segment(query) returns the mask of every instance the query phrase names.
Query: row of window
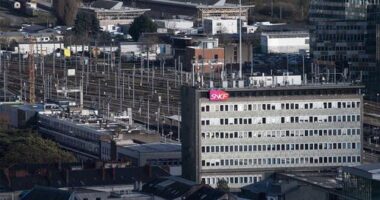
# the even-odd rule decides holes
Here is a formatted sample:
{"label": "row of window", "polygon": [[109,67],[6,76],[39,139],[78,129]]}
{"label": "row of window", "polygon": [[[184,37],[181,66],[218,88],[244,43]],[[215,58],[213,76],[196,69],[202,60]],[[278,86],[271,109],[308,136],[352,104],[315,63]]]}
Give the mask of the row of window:
{"label": "row of window", "polygon": [[267,151],[283,151],[306,150],[320,150],[343,149],[353,149],[360,148],[360,143],[350,142],[334,142],[329,143],[318,143],[286,144],[280,144],[246,145],[217,145],[201,146],[201,153],[209,153],[230,152],[244,152]]}
{"label": "row of window", "polygon": [[68,123],[63,123],[57,119],[50,119],[47,117],[41,117],[40,123],[50,129],[56,130],[58,132],[65,132],[65,134],[70,135],[76,137],[83,138],[89,140],[98,141],[99,139],[99,135],[94,133],[94,132],[86,130],[86,129],[80,126],[76,126],[75,124],[71,125],[66,124]]}
{"label": "row of window", "polygon": [[76,149],[90,153],[96,154],[96,156],[99,152],[99,144],[97,143],[91,142],[90,140],[86,140],[79,138],[72,137],[72,136],[60,133],[41,126],[39,130],[49,138],[60,144]]}
{"label": "row of window", "polygon": [[314,136],[330,136],[353,135],[360,135],[362,129],[348,128],[342,129],[325,129],[303,130],[277,130],[257,131],[253,131],[231,132],[201,132],[201,139],[228,139],[251,138],[262,138],[266,137],[270,138],[283,137],[300,137],[309,136],[307,137]]}
{"label": "row of window", "polygon": [[202,167],[209,167],[232,166],[251,166],[270,165],[274,166],[281,165],[277,167],[282,167],[282,165],[291,165],[298,164],[302,165],[309,164],[321,164],[344,163],[356,163],[360,162],[360,156],[330,156],[328,157],[306,157],[288,158],[290,157],[282,158],[263,158],[241,159],[228,159],[214,160],[216,159],[210,160],[202,160]]}
{"label": "row of window", "polygon": [[301,123],[311,123],[334,122],[360,122],[360,115],[336,115],[332,116],[302,116],[290,117],[292,116],[282,117],[277,116],[271,117],[256,117],[234,118],[225,118],[215,119],[217,118],[211,119],[205,119],[201,120],[201,125],[205,126],[210,125],[230,125],[263,124],[268,124]]}
{"label": "row of window", "polygon": [[225,112],[232,111],[245,111],[268,110],[287,110],[310,109],[323,109],[346,108],[360,108],[360,102],[348,101],[350,102],[337,102],[329,102],[307,103],[289,103],[255,104],[234,104],[212,105],[206,105],[201,107],[201,112],[212,112],[214,111],[219,112],[227,111]]}
{"label": "row of window", "polygon": [[258,175],[256,176],[232,176],[214,177],[202,177],[202,183],[204,184],[215,185],[220,181],[224,179],[228,184],[248,184],[253,183],[260,182],[262,178],[262,176]]}

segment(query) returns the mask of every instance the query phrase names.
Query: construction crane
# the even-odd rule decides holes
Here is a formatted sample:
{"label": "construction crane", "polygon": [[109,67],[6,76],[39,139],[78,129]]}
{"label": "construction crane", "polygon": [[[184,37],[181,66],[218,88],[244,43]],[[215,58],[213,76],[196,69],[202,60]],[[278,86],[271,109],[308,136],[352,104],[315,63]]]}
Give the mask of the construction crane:
{"label": "construction crane", "polygon": [[30,104],[34,104],[36,99],[35,92],[35,73],[34,54],[34,48],[35,38],[31,37],[29,39],[30,44],[29,45],[28,59],[29,81],[29,102]]}

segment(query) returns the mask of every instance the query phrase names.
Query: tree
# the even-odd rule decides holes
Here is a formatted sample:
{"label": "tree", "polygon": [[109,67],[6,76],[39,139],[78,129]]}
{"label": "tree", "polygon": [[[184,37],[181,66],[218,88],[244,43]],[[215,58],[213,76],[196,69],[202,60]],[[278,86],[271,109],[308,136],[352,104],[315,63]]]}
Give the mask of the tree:
{"label": "tree", "polygon": [[157,30],[157,25],[148,17],[144,15],[142,15],[137,18],[135,18],[129,29],[129,33],[135,42],[136,41],[137,41],[142,33],[151,32],[156,32]]}
{"label": "tree", "polygon": [[229,187],[227,181],[224,179],[220,179],[219,181],[218,179],[217,185],[217,189],[224,192],[229,192]]}
{"label": "tree", "polygon": [[83,36],[87,38],[90,36],[93,36],[97,37],[97,36],[100,31],[99,21],[98,20],[94,14],[86,12],[79,12],[77,15],[75,22],[74,30],[77,35]]}
{"label": "tree", "polygon": [[53,0],[53,8],[56,15],[60,23],[70,26],[74,25],[74,23],[80,4],[80,0]]}
{"label": "tree", "polygon": [[45,140],[36,134],[30,131],[20,131],[0,130],[0,168],[8,167],[14,164],[21,163],[46,163],[69,162],[74,162],[76,161],[75,157],[71,154],[67,152],[60,149],[57,144],[49,140]]}

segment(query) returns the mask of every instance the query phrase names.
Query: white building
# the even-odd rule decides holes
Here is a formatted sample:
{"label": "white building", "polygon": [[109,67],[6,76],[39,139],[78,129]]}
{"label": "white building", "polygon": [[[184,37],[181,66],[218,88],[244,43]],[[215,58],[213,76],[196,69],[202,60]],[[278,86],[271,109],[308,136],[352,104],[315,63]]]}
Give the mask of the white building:
{"label": "white building", "polygon": [[302,50],[307,52],[310,50],[309,39],[309,32],[305,31],[286,31],[284,32],[263,32],[261,35],[261,45],[263,53],[288,53],[286,54],[294,53],[298,53]]}
{"label": "white building", "polygon": [[20,42],[18,45],[18,47],[15,47],[15,52],[19,52],[22,54],[26,54],[30,52],[30,49],[34,49],[33,52],[35,54],[39,54],[46,55],[51,54],[56,51],[58,50],[62,50],[64,49],[64,45],[63,42],[40,42],[36,43],[24,42]]}
{"label": "white building", "polygon": [[181,94],[182,102],[182,120],[181,124],[182,158],[182,170],[184,178],[216,187],[219,180],[226,179],[230,188],[237,188],[260,181],[269,173],[280,171],[314,171],[343,166],[354,166],[360,164],[362,160],[362,101],[361,86],[345,84],[335,84],[301,85],[296,83],[284,86],[248,87],[243,84],[231,84],[239,87],[217,89],[207,88],[183,87]]}
{"label": "white building", "polygon": [[204,29],[205,33],[214,35],[217,34],[234,34],[238,33],[238,20],[234,19],[204,19]]}
{"label": "white building", "polygon": [[164,28],[174,30],[184,30],[193,28],[194,24],[194,22],[189,20],[179,19],[159,19],[154,21],[157,25],[160,28]]}
{"label": "white building", "polygon": [[128,60],[132,60],[141,58],[146,59],[148,55],[149,56],[149,60],[155,60],[159,57],[160,58],[168,58],[173,56],[172,52],[172,48],[171,45],[167,44],[156,44],[148,45],[144,43],[140,42],[121,42],[119,47],[122,55],[126,56]]}

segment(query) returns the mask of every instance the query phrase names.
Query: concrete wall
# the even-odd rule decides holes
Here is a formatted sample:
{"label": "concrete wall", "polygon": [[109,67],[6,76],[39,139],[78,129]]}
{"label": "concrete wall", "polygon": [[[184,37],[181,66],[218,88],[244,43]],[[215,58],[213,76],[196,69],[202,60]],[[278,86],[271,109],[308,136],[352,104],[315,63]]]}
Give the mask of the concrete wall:
{"label": "concrete wall", "polygon": [[181,87],[181,97],[182,101],[181,106],[181,120],[182,118],[181,127],[182,155],[183,160],[182,161],[182,173],[184,178],[187,179],[198,182],[200,182],[199,172],[200,168],[199,145],[199,136],[197,135],[199,132],[199,93],[197,93],[195,89],[188,87]]}

